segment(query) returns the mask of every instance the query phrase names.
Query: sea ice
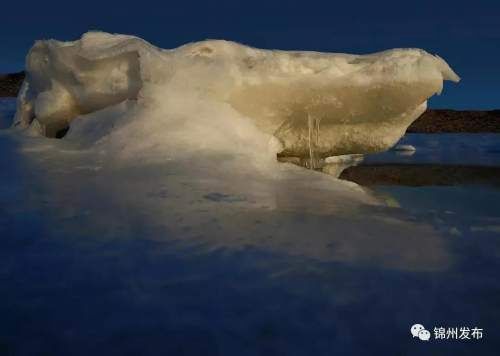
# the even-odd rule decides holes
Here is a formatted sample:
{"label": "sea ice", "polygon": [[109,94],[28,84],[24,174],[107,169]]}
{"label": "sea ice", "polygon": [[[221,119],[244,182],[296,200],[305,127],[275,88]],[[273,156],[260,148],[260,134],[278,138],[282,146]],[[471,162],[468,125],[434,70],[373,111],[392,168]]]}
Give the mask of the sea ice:
{"label": "sea ice", "polygon": [[459,81],[458,77],[443,59],[418,49],[395,49],[369,55],[357,55],[256,49],[228,41],[214,40],[191,43],[172,50],[160,49],[137,37],[96,32],[88,32],[75,42],[37,41],[26,58],[27,75],[19,97],[15,125],[23,127],[35,124],[44,136],[56,136],[70,127],[70,139],[87,141],[96,139],[123,145],[126,140],[128,150],[150,147],[162,148],[171,155],[178,152],[212,150],[223,151],[244,151],[256,157],[260,154],[307,157],[312,160],[335,155],[377,152],[388,149],[396,143],[408,127],[426,108],[426,99],[442,90],[444,80]]}
{"label": "sea ice", "polygon": [[416,149],[413,145],[399,144],[400,145],[396,145],[394,148],[395,151],[402,151],[415,152],[416,150]]}
{"label": "sea ice", "polygon": [[[407,270],[440,270],[449,265],[450,257],[443,242],[428,225],[409,222],[401,213],[387,214],[382,200],[363,187],[333,178],[344,166],[359,163],[363,153],[389,148],[425,107],[426,98],[441,89],[443,79],[458,79],[444,61],[419,50],[395,50],[367,56],[260,50],[225,41],[207,41],[189,44],[173,50],[161,50],[138,38],[93,32],[74,42],[42,41],[36,43],[27,57],[27,76],[18,99],[14,129],[1,134],[4,150],[20,164],[0,175],[5,182],[17,182],[36,192],[28,195],[23,208],[31,212],[33,196],[41,198],[40,212],[47,209],[48,225],[69,236],[82,232],[87,235],[114,239],[135,234],[158,240],[183,240],[211,248],[238,249],[254,246],[263,250],[324,261],[349,262],[354,261]],[[325,174],[278,162],[277,155],[323,162]],[[12,198],[6,211],[19,211],[18,198]],[[56,135],[70,126],[63,140],[51,140],[44,137]]]}

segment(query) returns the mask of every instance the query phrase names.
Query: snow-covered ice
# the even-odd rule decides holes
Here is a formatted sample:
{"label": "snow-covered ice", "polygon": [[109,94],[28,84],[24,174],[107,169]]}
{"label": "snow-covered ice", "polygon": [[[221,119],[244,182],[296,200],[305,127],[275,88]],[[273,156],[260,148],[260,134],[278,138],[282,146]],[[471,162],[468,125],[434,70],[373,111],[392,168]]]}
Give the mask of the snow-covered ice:
{"label": "snow-covered ice", "polygon": [[88,32],[75,42],[37,41],[26,58],[27,77],[19,95],[16,124],[25,127],[35,122],[38,130],[46,136],[55,136],[57,132],[71,126],[69,138],[78,139],[84,134],[107,136],[110,132],[103,127],[113,122],[113,134],[106,138],[119,146],[126,141],[129,149],[162,146],[164,152],[195,150],[250,151],[252,156],[271,153],[292,156],[326,157],[334,155],[383,151],[394,145],[413,121],[426,109],[426,99],[442,90],[444,80],[459,81],[458,77],[443,59],[418,49],[396,49],[369,55],[356,55],[310,52],[262,50],[227,41],[205,41],[193,43],[171,50],[162,50],[137,37],[94,32]]}

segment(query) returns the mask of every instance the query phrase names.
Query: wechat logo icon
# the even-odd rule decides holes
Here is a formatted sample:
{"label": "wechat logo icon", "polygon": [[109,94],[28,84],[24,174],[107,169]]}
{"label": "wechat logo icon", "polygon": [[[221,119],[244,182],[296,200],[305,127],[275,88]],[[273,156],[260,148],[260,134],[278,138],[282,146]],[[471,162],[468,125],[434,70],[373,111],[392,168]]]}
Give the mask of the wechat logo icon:
{"label": "wechat logo icon", "polygon": [[426,330],[424,326],[420,324],[414,324],[410,329],[411,333],[414,338],[417,337],[421,340],[424,341],[429,341],[430,337],[430,332],[427,330]]}

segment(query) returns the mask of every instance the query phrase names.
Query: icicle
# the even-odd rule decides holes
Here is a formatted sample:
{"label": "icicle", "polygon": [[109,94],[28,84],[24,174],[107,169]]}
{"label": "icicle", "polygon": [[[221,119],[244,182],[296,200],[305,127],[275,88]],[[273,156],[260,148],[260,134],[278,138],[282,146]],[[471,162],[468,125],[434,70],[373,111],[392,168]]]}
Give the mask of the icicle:
{"label": "icicle", "polygon": [[315,149],[319,144],[319,133],[320,127],[319,129],[320,120],[308,114],[308,134],[309,156],[309,169],[313,169],[317,168],[317,162],[315,156]]}

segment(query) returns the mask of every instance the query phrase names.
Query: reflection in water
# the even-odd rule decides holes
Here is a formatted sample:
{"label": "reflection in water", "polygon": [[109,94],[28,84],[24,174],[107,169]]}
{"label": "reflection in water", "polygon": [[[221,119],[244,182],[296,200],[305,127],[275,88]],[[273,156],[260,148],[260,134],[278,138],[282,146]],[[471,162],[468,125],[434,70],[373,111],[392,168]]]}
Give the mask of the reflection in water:
{"label": "reflection in water", "polygon": [[[478,325],[493,334],[499,314],[495,292],[500,290],[496,274],[500,247],[489,231],[478,230],[473,227],[498,225],[492,213],[500,200],[484,200],[487,189],[474,200],[468,195],[456,195],[457,186],[439,195],[441,204],[433,204],[437,191],[395,187],[375,190],[394,198],[402,208],[390,208],[365,189],[348,182],[339,183],[320,173],[301,171],[278,183],[271,177],[241,179],[249,172],[218,172],[212,166],[195,173],[192,161],[128,167],[77,152],[55,153],[49,140],[42,146],[34,145],[20,157],[19,150],[6,138],[1,147],[10,169],[0,173],[0,234],[3,238],[0,275],[4,291],[0,305],[0,350],[22,355],[41,353],[55,355],[124,354],[251,355],[260,354],[313,355],[393,353],[413,355],[421,353],[407,331],[416,322],[431,325]],[[462,344],[436,343],[427,346],[440,353],[471,354]],[[472,216],[473,202],[491,202],[479,214],[488,221]],[[478,352],[494,350],[496,341],[490,339],[474,346]],[[452,226],[461,234],[451,233]]]}

